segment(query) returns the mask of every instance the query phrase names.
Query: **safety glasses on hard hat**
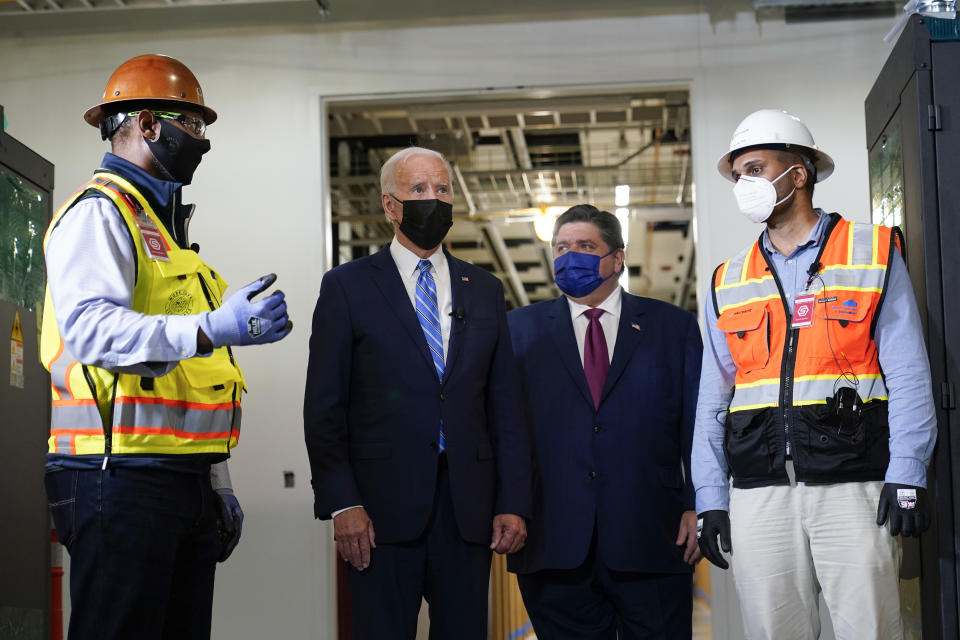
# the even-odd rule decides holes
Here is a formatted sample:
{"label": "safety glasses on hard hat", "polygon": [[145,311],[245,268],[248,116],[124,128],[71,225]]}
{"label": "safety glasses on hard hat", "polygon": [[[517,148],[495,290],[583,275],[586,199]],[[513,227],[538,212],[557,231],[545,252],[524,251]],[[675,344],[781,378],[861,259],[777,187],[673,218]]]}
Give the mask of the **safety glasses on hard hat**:
{"label": "safety glasses on hard hat", "polygon": [[[206,124],[203,119],[176,112],[149,110],[153,115],[159,118],[173,120],[179,123],[190,133],[198,138],[204,138]],[[126,114],[127,117],[132,117],[137,115],[141,111],[133,111]]]}

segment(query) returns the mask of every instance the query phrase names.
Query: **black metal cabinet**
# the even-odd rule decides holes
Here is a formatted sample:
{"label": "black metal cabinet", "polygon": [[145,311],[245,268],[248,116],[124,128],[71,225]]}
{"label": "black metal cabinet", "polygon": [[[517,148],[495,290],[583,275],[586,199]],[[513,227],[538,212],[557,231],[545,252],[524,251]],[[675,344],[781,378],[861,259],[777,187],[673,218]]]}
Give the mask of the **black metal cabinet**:
{"label": "black metal cabinet", "polygon": [[[956,170],[960,157],[960,42],[939,34],[955,30],[955,23],[916,16],[910,18],[865,102],[874,222],[900,226],[905,234],[907,264],[920,308],[929,353],[939,432],[928,484],[935,504],[935,522],[919,543],[919,563],[923,639],[952,639],[960,637],[958,621],[958,534],[960,521],[960,418],[957,413],[955,387],[960,378],[960,176]],[[905,562],[916,547],[905,543]]]}
{"label": "black metal cabinet", "polygon": [[38,321],[45,280],[42,240],[52,212],[53,165],[5,133],[0,131],[0,367],[0,506],[0,638],[39,640],[50,637],[50,521],[42,482],[50,413],[50,378],[39,362]]}

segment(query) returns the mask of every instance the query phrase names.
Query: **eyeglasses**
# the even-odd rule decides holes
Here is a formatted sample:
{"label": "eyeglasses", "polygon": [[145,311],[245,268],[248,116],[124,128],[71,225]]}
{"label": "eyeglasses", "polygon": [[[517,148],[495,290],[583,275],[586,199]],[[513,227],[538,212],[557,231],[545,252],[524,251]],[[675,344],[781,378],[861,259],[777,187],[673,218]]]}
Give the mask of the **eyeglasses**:
{"label": "eyeglasses", "polygon": [[[190,133],[198,138],[203,138],[205,133],[206,124],[203,119],[175,112],[149,110],[153,115],[159,118],[173,120],[179,123]],[[136,116],[140,111],[128,112],[126,117]]]}

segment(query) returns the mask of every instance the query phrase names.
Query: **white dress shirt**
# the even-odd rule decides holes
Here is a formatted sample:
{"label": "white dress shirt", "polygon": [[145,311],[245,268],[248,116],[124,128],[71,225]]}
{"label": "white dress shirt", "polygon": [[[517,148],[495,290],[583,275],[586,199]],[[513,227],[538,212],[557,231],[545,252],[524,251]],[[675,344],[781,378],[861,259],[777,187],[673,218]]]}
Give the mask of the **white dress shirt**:
{"label": "white dress shirt", "polygon": [[[619,317],[621,312],[622,290],[619,286],[597,307],[605,312],[598,318],[603,331],[607,346],[608,358],[612,361],[619,323]],[[581,362],[583,365],[586,332],[590,321],[584,313],[592,307],[581,304],[567,298]]]}
{"label": "white dress shirt", "polygon": [[[445,255],[439,248],[428,258],[433,266],[432,273],[436,286],[438,308],[441,326],[444,360],[446,363],[451,329],[452,297],[449,267]],[[416,304],[415,300],[417,283],[419,275],[418,265],[421,258],[405,247],[401,245],[395,236],[390,246],[390,253],[396,265],[409,297],[411,304],[415,310]]]}
{"label": "white dress shirt", "polygon": [[[432,274],[436,285],[438,309],[440,318],[444,359],[445,363],[447,358],[451,328],[452,295],[449,268],[445,255],[440,248],[428,258],[433,265]],[[412,306],[416,307],[416,290],[419,273],[418,265],[421,258],[405,247],[401,245],[395,235],[390,246],[390,253],[397,267]],[[332,512],[330,517],[335,517],[339,514],[363,505],[355,505]]]}

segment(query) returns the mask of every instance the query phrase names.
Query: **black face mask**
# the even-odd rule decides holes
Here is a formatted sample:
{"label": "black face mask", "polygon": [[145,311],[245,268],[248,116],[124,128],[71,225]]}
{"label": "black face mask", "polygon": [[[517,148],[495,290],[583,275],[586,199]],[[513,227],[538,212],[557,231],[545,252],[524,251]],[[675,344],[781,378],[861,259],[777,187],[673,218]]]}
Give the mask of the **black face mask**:
{"label": "black face mask", "polygon": [[402,201],[391,194],[392,197],[403,205],[403,217],[399,227],[400,231],[417,246],[425,250],[430,250],[438,246],[452,226],[452,204],[436,199],[408,200]]}
{"label": "black face mask", "polygon": [[160,119],[161,128],[159,137],[157,141],[145,140],[148,146],[160,166],[174,181],[187,185],[191,183],[194,172],[200,163],[202,155],[209,151],[211,146],[209,140],[195,138],[166,119]]}

